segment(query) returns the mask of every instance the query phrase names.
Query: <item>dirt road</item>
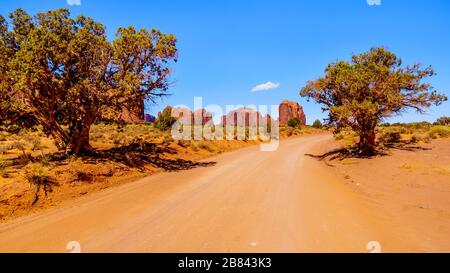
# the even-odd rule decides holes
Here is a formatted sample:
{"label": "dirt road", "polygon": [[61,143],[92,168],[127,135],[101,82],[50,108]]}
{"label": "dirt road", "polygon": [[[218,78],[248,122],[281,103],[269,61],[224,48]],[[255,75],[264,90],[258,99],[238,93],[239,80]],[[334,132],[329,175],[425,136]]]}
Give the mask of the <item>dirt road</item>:
{"label": "dirt road", "polygon": [[214,166],[179,172],[159,174],[79,199],[63,207],[0,225],[0,252],[67,252],[67,243],[74,240],[80,243],[82,252],[325,252],[369,252],[366,248],[370,240],[379,242],[383,251],[420,251],[414,244],[397,241],[396,233],[402,232],[391,228],[388,219],[383,218],[383,214],[372,209],[370,205],[343,183],[342,178],[336,177],[321,163],[303,154],[320,151],[320,145],[332,139],[328,134],[285,140],[276,152],[260,152],[257,146],[218,156],[208,160],[216,162]]}

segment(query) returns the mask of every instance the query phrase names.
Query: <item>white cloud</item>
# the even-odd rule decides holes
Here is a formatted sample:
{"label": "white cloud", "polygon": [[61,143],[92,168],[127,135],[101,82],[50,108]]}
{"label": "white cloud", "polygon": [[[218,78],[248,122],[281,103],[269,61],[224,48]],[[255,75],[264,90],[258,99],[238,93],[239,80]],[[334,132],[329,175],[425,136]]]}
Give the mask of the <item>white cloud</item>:
{"label": "white cloud", "polygon": [[275,89],[276,89],[281,85],[278,83],[274,83],[270,81],[269,82],[257,85],[258,86],[253,87],[251,91],[254,92],[258,92],[270,90]]}
{"label": "white cloud", "polygon": [[81,5],[81,0],[67,0],[67,4],[72,6],[75,5]]}

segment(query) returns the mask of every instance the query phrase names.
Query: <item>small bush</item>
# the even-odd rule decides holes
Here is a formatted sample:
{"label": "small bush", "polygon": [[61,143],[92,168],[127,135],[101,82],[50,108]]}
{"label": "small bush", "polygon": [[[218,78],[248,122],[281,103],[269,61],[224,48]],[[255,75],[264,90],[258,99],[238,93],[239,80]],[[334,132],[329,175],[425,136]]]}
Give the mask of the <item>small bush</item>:
{"label": "small bush", "polygon": [[317,129],[321,129],[323,126],[321,121],[317,119],[317,121],[316,119],[312,125],[312,127]]}
{"label": "small bush", "polygon": [[103,139],[104,137],[103,133],[92,133],[90,137],[92,141],[99,141]]}
{"label": "small bush", "polygon": [[156,121],[154,126],[162,131],[166,131],[172,128],[173,124],[178,120],[176,118],[172,116],[172,107],[168,106],[160,113],[158,115],[157,121]]}
{"label": "small bush", "polygon": [[123,142],[125,138],[123,134],[117,133],[113,135],[112,140],[114,145],[121,145]]}
{"label": "small bush", "polygon": [[178,140],[177,143],[178,145],[184,148],[186,148],[190,146],[191,145],[191,141],[182,140]]}
{"label": "small bush", "polygon": [[8,136],[8,133],[6,132],[0,131],[0,141],[6,141]]}
{"label": "small bush", "polygon": [[299,118],[294,118],[288,121],[288,126],[294,128],[299,126],[300,124],[301,123]]}
{"label": "small bush", "polygon": [[8,165],[8,164],[7,160],[6,160],[2,158],[0,158],[0,170],[4,170]]}
{"label": "small bush", "polygon": [[7,146],[0,146],[0,154],[4,154],[10,150],[11,149]]}
{"label": "small bush", "polygon": [[35,192],[35,197],[32,203],[33,206],[36,202],[37,202],[39,198],[39,193],[42,186],[46,197],[47,193],[52,191],[51,184],[53,183],[49,177],[49,169],[41,164],[39,163],[33,163],[29,165],[28,166],[26,170],[25,177],[30,184],[35,186],[36,187]]}
{"label": "small bush", "polygon": [[26,174],[26,178],[30,184],[38,184],[45,183],[45,182],[48,178],[48,174],[49,170],[46,167],[39,163],[32,163],[27,167]]}
{"label": "small bush", "polygon": [[342,133],[338,133],[334,135],[334,139],[338,141],[343,140],[344,139],[344,135]]}
{"label": "small bush", "polygon": [[164,136],[163,140],[163,144],[166,144],[167,145],[173,142],[174,142],[174,140],[171,136],[167,135],[165,136]]}
{"label": "small bush", "polygon": [[22,153],[25,153],[26,146],[25,145],[22,141],[14,141],[10,146],[10,150],[12,150],[16,149],[22,151]]}
{"label": "small bush", "polygon": [[417,143],[423,140],[421,136],[417,135],[413,135],[411,138],[410,142],[413,143]]}
{"label": "small bush", "polygon": [[23,166],[27,165],[30,161],[31,163],[31,155],[26,153],[24,153],[20,155],[15,161],[16,164]]}
{"label": "small bush", "polygon": [[450,127],[446,126],[434,126],[429,132],[429,136],[434,139],[438,138],[436,137],[438,136],[444,138],[450,137]]}
{"label": "small bush", "polygon": [[209,143],[205,141],[201,141],[198,145],[199,148],[202,149],[206,150],[210,152],[214,152],[214,150]]}
{"label": "small bush", "polygon": [[197,143],[193,142],[191,142],[191,146],[190,146],[192,150],[196,152],[199,151],[199,147],[198,147]]}
{"label": "small bush", "polygon": [[401,138],[401,136],[400,132],[397,132],[393,131],[391,132],[387,132],[383,133],[381,137],[380,138],[380,142],[385,143],[396,143],[400,142]]}
{"label": "small bush", "polygon": [[44,155],[39,158],[39,164],[40,162],[43,166],[48,167],[51,165],[51,156],[49,155]]}
{"label": "small bush", "polygon": [[39,138],[35,138],[29,143],[31,144],[31,148],[33,151],[42,149],[43,147],[40,139]]}
{"label": "small bush", "polygon": [[91,180],[92,176],[86,172],[84,170],[84,164],[81,158],[72,158],[70,161],[69,165],[75,176],[76,180],[81,181],[86,181]]}
{"label": "small bush", "polygon": [[434,124],[435,125],[445,126],[449,126],[450,124],[450,117],[442,117],[438,119]]}

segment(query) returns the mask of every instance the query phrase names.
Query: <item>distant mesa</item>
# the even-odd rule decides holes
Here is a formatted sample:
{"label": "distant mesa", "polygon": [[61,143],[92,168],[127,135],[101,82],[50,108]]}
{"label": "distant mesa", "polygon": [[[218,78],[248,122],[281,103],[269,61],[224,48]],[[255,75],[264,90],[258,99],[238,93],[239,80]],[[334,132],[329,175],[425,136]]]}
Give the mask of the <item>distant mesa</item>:
{"label": "distant mesa", "polygon": [[156,117],[154,116],[149,114],[145,114],[144,117],[144,121],[148,123],[155,123],[156,121]]}
{"label": "distant mesa", "polygon": [[205,110],[206,109],[199,109],[194,112],[194,114],[195,122],[200,121],[201,121],[201,125],[205,125],[213,123],[213,115]]}
{"label": "distant mesa", "polygon": [[173,108],[172,112],[172,116],[178,119],[182,124],[189,125],[206,125],[213,124],[213,115],[205,110],[206,109],[198,109],[194,112],[187,108],[183,108],[179,107],[177,108]]}
{"label": "distant mesa", "polygon": [[300,125],[305,126],[306,124],[306,117],[302,106],[297,102],[291,102],[287,100],[284,100],[279,106],[279,119],[280,125],[288,125],[289,120],[296,118],[300,119]]}
{"label": "distant mesa", "polygon": [[261,113],[253,109],[244,107],[234,110],[230,112],[226,115],[222,116],[221,123],[222,125],[231,126],[239,124],[241,126],[249,127],[250,126],[262,126],[266,125],[268,120],[272,121],[271,116],[267,114],[263,117]]}
{"label": "distant mesa", "polygon": [[[259,112],[251,108],[244,107],[234,110],[223,116],[220,121],[222,125],[231,125],[242,124],[242,126],[264,126],[268,120],[273,121],[272,117],[268,114],[264,116]],[[193,124],[196,122],[201,125],[213,124],[213,115],[205,110],[204,108],[198,109],[194,112],[187,108],[173,108],[172,115],[184,124]],[[299,103],[285,100],[279,105],[279,124],[286,126],[291,119],[298,118],[302,126],[306,125],[306,117],[302,107]],[[120,119],[127,123],[137,123],[148,122],[152,123],[156,121],[156,117],[149,114],[144,114],[144,103],[143,101],[131,107],[124,107],[120,115]]]}

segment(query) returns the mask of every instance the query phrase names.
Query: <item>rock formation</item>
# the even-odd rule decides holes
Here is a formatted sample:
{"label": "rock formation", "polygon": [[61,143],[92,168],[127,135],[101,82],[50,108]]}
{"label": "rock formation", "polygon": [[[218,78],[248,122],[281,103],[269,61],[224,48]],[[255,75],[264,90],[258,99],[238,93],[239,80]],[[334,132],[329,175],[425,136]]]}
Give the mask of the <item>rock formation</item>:
{"label": "rock formation", "polygon": [[144,117],[145,122],[152,123],[156,122],[156,117],[152,115],[148,114],[145,114]]}
{"label": "rock formation", "polygon": [[137,103],[133,103],[133,105],[129,105],[122,107],[122,109],[119,118],[122,121],[126,123],[140,123],[144,121],[144,102],[143,100]]}
{"label": "rock formation", "polygon": [[279,119],[280,125],[287,125],[289,121],[290,120],[296,118],[300,119],[300,124],[304,126],[305,124],[306,126],[306,117],[302,108],[299,103],[295,102],[291,102],[287,100],[285,100],[280,104],[279,109]]}
{"label": "rock formation", "polygon": [[184,124],[189,125],[206,125],[210,123],[212,123],[213,118],[212,114],[208,112],[204,109],[198,109],[194,112],[187,108],[174,108],[172,114],[172,116],[176,118],[181,122]]}
{"label": "rock formation", "polygon": [[222,125],[226,125],[230,126],[233,125],[246,126],[244,127],[253,126],[262,126],[263,124],[270,116],[268,114],[264,119],[261,114],[253,109],[247,108],[241,108],[233,111],[230,111],[227,115],[222,117]]}

